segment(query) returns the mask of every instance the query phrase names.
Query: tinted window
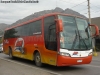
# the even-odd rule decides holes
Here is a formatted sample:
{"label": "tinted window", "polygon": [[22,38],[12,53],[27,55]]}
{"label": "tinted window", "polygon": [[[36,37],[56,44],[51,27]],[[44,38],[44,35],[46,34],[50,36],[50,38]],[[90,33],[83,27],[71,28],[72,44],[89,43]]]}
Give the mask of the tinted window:
{"label": "tinted window", "polygon": [[21,26],[21,32],[20,30],[21,36],[29,36],[30,34],[29,33],[30,29],[30,25],[28,24]]}
{"label": "tinted window", "polygon": [[44,20],[44,33],[45,43],[45,47],[50,50],[55,50],[56,51],[57,50],[57,46],[56,33],[56,29],[55,16],[49,16],[51,17],[46,17]]}
{"label": "tinted window", "polygon": [[4,37],[4,39],[17,37],[19,35],[14,35],[18,32],[14,29],[15,28],[11,29],[5,32]]}
{"label": "tinted window", "polygon": [[32,35],[37,34],[41,34],[41,30],[42,32],[41,27],[42,29],[41,25],[41,23],[42,25],[41,20],[37,20],[39,21],[36,21],[32,23],[29,24],[30,28],[29,34]]}
{"label": "tinted window", "polygon": [[16,33],[13,34],[17,37],[21,36],[21,31],[22,33],[21,28],[22,27],[16,27],[18,28],[14,28],[16,32]]}
{"label": "tinted window", "polygon": [[42,30],[40,29],[42,28],[41,25],[41,23],[42,25],[41,20],[37,20],[39,21],[32,22],[25,25],[20,26],[9,30],[5,31],[4,37],[5,39],[9,38],[13,38],[21,36],[30,36],[36,34],[41,34]]}

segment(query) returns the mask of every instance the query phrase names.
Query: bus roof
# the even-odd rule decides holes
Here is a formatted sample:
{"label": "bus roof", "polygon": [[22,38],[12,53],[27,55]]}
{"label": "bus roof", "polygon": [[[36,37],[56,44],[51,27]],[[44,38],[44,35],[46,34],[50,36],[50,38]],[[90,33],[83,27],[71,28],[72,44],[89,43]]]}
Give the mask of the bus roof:
{"label": "bus roof", "polygon": [[[22,25],[27,24],[34,21],[41,19],[44,17],[46,17],[54,15],[61,15],[70,16],[82,18],[82,17],[70,14],[58,13],[48,13],[50,14],[46,14],[36,18],[34,18],[25,22],[15,25],[5,29],[5,31],[10,29],[15,28]],[[84,19],[84,18],[83,17],[83,19]]]}

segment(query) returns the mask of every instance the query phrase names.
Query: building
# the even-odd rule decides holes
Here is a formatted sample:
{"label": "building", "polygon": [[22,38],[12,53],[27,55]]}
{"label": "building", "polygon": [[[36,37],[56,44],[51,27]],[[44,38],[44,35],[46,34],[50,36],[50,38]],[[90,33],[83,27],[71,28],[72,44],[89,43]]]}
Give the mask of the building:
{"label": "building", "polygon": [[[99,28],[99,33],[100,31],[100,17],[95,17],[97,18],[92,18],[91,20],[91,24],[94,24],[98,26]],[[96,37],[95,40],[95,45],[98,51],[99,50],[100,52],[100,36],[98,37]],[[94,30],[93,31],[94,33]]]}

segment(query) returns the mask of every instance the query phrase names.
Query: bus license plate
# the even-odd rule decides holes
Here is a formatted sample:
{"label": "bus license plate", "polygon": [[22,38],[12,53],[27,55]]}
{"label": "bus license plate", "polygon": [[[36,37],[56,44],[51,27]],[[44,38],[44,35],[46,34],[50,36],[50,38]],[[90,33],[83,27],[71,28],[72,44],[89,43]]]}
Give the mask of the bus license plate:
{"label": "bus license plate", "polygon": [[82,62],[82,60],[77,60],[77,62]]}

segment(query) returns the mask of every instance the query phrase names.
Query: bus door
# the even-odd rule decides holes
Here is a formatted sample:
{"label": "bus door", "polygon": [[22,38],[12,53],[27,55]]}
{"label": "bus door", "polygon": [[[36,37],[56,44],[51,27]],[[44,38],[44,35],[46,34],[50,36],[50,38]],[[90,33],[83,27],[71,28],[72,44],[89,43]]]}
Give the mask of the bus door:
{"label": "bus door", "polygon": [[57,55],[57,42],[56,31],[56,27],[55,16],[50,16],[45,18],[44,19],[44,34],[45,48],[45,52],[44,50],[45,53],[44,58],[46,62],[47,63],[52,65],[56,65]]}

